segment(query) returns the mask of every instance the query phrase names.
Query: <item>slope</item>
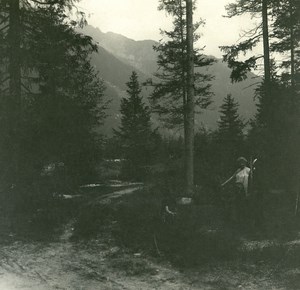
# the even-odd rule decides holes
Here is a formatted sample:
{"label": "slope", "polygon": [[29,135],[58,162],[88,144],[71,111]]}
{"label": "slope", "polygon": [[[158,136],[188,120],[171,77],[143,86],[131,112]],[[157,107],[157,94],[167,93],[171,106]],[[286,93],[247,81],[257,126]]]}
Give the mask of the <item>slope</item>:
{"label": "slope", "polygon": [[[90,26],[86,26],[82,32],[94,38],[99,44],[99,51],[97,55],[94,55],[92,61],[99,71],[101,76],[106,82],[110,88],[109,94],[112,99],[112,105],[109,110],[109,114],[114,118],[109,118],[106,123],[106,132],[110,132],[109,127],[115,127],[118,123],[118,112],[121,97],[125,96],[126,83],[128,80],[132,70],[136,70],[139,76],[141,82],[149,78],[153,77],[153,72],[157,71],[156,54],[153,50],[153,46],[157,43],[151,40],[135,41],[124,36],[110,32],[104,33],[97,28]],[[239,112],[243,119],[246,121],[253,117],[256,111],[256,107],[254,99],[254,92],[256,85],[261,79],[249,72],[249,77],[245,81],[238,83],[231,83],[230,76],[230,70],[222,60],[216,58],[216,62],[205,70],[214,76],[212,83],[212,91],[214,92],[213,103],[209,108],[196,116],[196,123],[198,127],[201,125],[211,129],[216,129],[219,113],[219,108],[225,96],[230,92],[239,103]],[[142,92],[146,102],[148,97],[151,92],[151,88]],[[157,117],[153,116],[154,122],[158,125],[159,123]]]}

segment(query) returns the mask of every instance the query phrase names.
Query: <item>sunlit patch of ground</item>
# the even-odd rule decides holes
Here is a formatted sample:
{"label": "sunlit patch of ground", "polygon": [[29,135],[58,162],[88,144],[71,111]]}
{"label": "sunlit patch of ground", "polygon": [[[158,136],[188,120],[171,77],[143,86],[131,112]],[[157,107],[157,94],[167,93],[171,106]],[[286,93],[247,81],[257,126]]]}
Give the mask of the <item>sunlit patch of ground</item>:
{"label": "sunlit patch of ground", "polygon": [[39,244],[29,245],[19,243],[3,248],[0,269],[0,289],[6,290],[27,289],[41,290],[60,289],[80,289],[84,290],[107,289],[164,289],[168,290],[175,289],[252,289],[272,289],[277,290],[298,288],[286,288],[286,284],[299,282],[300,269],[294,269],[280,272],[281,277],[285,277],[285,286],[273,275],[268,278],[266,274],[271,270],[264,265],[246,265],[231,263],[224,263],[216,265],[204,266],[196,270],[180,272],[169,264],[156,262],[146,256],[127,252],[113,245],[113,241],[107,236],[100,240],[94,240],[87,243],[72,243],[68,241],[63,241],[46,245]]}

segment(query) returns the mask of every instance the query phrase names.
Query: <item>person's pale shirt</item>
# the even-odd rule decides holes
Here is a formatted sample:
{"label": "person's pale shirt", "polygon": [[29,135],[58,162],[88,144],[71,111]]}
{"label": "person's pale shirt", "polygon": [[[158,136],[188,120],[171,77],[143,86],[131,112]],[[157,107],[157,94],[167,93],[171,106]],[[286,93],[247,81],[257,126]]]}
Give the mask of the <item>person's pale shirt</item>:
{"label": "person's pale shirt", "polygon": [[238,183],[242,184],[245,191],[246,195],[248,194],[248,184],[250,172],[250,168],[246,167],[244,167],[244,168],[237,172],[235,176],[235,182]]}

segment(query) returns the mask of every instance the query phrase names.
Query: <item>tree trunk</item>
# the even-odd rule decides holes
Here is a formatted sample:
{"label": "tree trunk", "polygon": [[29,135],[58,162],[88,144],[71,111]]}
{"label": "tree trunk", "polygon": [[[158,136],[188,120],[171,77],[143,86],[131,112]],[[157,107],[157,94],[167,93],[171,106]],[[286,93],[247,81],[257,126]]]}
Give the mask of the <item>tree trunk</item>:
{"label": "tree trunk", "polygon": [[186,137],[185,160],[186,182],[185,187],[186,193],[189,197],[193,194],[194,188],[194,65],[193,42],[193,0],[186,0],[186,7],[187,29],[187,91],[186,117]]}
{"label": "tree trunk", "polygon": [[269,93],[271,77],[270,72],[270,55],[269,40],[268,21],[268,0],[262,0],[262,12],[263,32],[263,40],[264,60],[264,77],[266,89],[266,92]]}
{"label": "tree trunk", "polygon": [[293,5],[292,0],[289,1],[290,19],[290,45],[291,69],[291,85],[294,90],[295,87],[295,40],[294,31],[293,12]]}
{"label": "tree trunk", "polygon": [[9,72],[9,97],[7,101],[8,117],[9,136],[11,144],[11,162],[13,173],[13,178],[14,180],[18,177],[19,157],[19,151],[20,143],[19,145],[20,133],[21,133],[19,129],[20,124],[21,106],[21,82],[20,39],[20,0],[10,0],[9,9],[9,24],[8,37],[9,59],[8,74]]}
{"label": "tree trunk", "polygon": [[181,79],[183,85],[182,92],[183,112],[184,135],[184,147],[186,151],[187,145],[187,136],[186,132],[187,128],[187,108],[186,110],[187,102],[187,94],[186,89],[187,85],[186,72],[186,40],[184,36],[184,15],[183,11],[184,7],[182,5],[182,1],[180,0],[180,34],[181,40],[180,38],[181,44],[181,56],[183,61],[181,64],[182,68]]}

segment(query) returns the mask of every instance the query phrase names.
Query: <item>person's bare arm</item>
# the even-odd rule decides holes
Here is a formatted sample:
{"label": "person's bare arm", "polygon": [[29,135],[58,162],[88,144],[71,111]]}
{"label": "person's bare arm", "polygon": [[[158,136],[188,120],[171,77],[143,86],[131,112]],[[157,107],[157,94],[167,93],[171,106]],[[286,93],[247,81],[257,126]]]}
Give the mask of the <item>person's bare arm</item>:
{"label": "person's bare arm", "polygon": [[238,169],[230,178],[220,185],[222,186],[222,187],[226,185],[228,183],[235,178],[236,174],[240,171]]}
{"label": "person's bare arm", "polygon": [[234,175],[232,176],[227,180],[221,184],[222,188],[224,186],[231,181],[234,177]]}

